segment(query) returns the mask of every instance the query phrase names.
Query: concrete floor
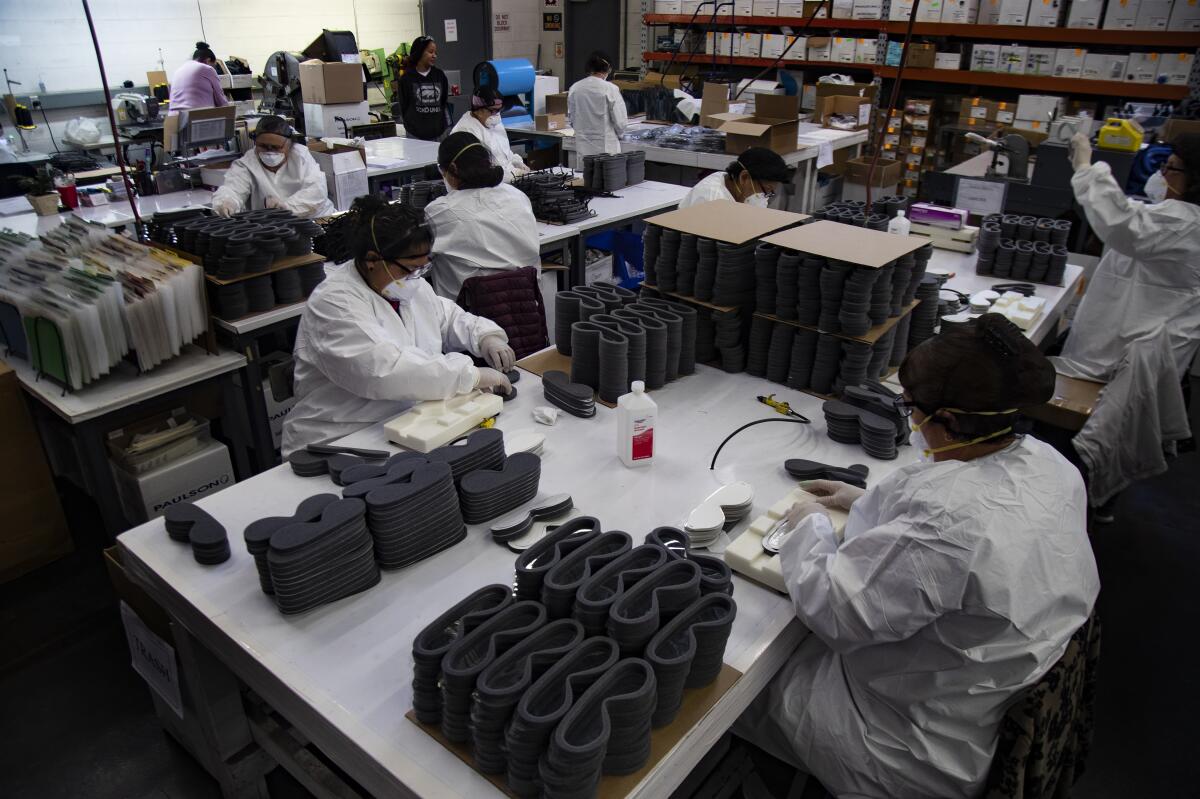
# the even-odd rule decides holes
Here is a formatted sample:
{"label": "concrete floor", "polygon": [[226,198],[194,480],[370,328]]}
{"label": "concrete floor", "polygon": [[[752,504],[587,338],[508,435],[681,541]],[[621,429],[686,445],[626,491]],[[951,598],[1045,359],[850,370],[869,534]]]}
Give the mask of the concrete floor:
{"label": "concrete floor", "polygon": [[[89,501],[67,488],[67,505],[78,550],[72,555],[0,588],[0,741],[0,795],[9,799],[85,797],[100,799],[210,799],[219,795],[214,781],[158,727],[144,682],[132,671],[112,589],[108,583]],[[1095,742],[1089,768],[1073,795],[1093,799],[1195,795],[1200,781],[1200,759],[1196,755],[1195,717],[1200,710],[1200,680],[1196,679],[1194,632],[1200,628],[1200,529],[1200,454],[1190,453],[1176,460],[1167,474],[1129,489],[1119,502],[1116,523],[1098,530],[1094,539],[1102,580],[1103,654]],[[304,796],[300,787],[278,769],[270,781],[273,796]],[[1197,429],[1197,409],[1193,403],[1193,429]]]}

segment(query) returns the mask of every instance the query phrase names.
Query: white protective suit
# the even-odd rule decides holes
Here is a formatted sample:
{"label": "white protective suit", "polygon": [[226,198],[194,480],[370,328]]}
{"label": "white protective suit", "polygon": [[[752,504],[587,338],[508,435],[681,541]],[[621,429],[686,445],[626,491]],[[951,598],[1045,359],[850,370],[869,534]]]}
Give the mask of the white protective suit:
{"label": "white protective suit", "polygon": [[294,349],[297,402],[284,424],[282,448],[284,456],[307,445],[342,436],[400,414],[417,401],[447,398],[473,390],[477,382],[477,370],[464,350],[479,356],[481,340],[492,335],[508,338],[492,321],[468,313],[437,296],[424,280],[414,298],[397,312],[391,304],[368,286],[350,261],[334,270],[310,297],[300,321]]}
{"label": "white protective suit", "polygon": [[808,515],[780,551],[782,571],[798,617],[812,632],[738,722],[733,731],[813,774],[836,796],[892,799],[975,796],[987,778],[1003,714],[1019,692],[1037,682],[1062,655],[1071,636],[1090,615],[1099,589],[1097,569],[1086,532],[1084,486],[1079,471],[1047,444],[1026,436],[998,453],[972,460],[912,464],[889,474],[853,504],[840,545],[826,515]]}
{"label": "white protective suit", "polygon": [[455,301],[463,282],[470,277],[486,274],[490,271],[540,265],[540,247],[536,221],[529,198],[515,187],[503,183],[491,188],[454,190],[430,203],[424,210],[435,234],[433,249],[433,280],[438,295]]}
{"label": "white protective suit", "polygon": [[696,183],[679,204],[679,210],[707,202],[722,200],[736,202],[735,198],[726,186],[725,179],[727,172],[721,171],[709,175]]}
{"label": "white protective suit", "polygon": [[322,218],[336,213],[336,208],[328,197],[326,177],[306,147],[293,143],[289,149],[283,167],[272,173],[263,166],[254,150],[247,152],[226,170],[225,182],[213,195],[213,205],[231,200],[235,203],[234,213],[265,208],[266,198],[273,196],[279,200],[281,206],[304,218]]}
{"label": "white protective suit", "polygon": [[625,104],[618,87],[610,82],[595,76],[588,76],[573,84],[568,93],[568,122],[573,127],[577,157],[602,154],[616,155],[621,152],[619,137],[626,129],[627,119]]}
{"label": "white protective suit", "polygon": [[1148,205],[1128,199],[1113,177],[1109,165],[1101,161],[1074,173],[1071,185],[1090,225],[1107,247],[1080,305],[1060,361],[1071,366],[1064,373],[1101,381],[1109,380],[1115,367],[1122,361],[1131,342],[1164,328],[1169,332],[1178,374],[1186,374],[1200,341],[1200,206],[1175,199]]}
{"label": "white protective suit", "polygon": [[494,127],[482,123],[468,111],[460,117],[450,133],[465,132],[470,133],[480,140],[491,154],[493,161],[504,169],[506,183],[530,171],[521,158],[512,151],[507,132],[502,123]]}

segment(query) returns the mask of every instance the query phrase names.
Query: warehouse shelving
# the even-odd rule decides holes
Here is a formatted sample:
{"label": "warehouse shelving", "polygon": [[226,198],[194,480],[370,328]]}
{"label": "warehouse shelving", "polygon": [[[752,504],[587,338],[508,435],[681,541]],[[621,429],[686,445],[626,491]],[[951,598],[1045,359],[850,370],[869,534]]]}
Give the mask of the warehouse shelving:
{"label": "warehouse shelving", "polygon": [[[1039,75],[1025,75],[959,70],[919,69],[908,67],[905,71],[905,81],[922,81],[1008,88],[1021,90],[1053,92],[1068,94],[1084,94],[1164,100],[1180,100],[1187,96],[1188,86],[1177,85],[1149,84],[1058,77]],[[876,73],[882,78],[896,78],[897,68],[884,66],[876,69]]]}
{"label": "warehouse shelving", "polygon": [[[866,63],[857,63],[787,60],[778,63],[784,67],[809,67],[851,70],[874,71],[877,65]],[[714,57],[718,65],[732,65],[755,67],[769,67],[776,64],[776,60],[772,58],[734,57],[719,54]],[[644,61],[669,61],[674,54],[677,62],[684,62],[690,55],[685,52],[675,54],[668,52],[648,52],[643,54]],[[695,53],[690,56],[693,65],[711,64],[714,59],[713,54]]]}

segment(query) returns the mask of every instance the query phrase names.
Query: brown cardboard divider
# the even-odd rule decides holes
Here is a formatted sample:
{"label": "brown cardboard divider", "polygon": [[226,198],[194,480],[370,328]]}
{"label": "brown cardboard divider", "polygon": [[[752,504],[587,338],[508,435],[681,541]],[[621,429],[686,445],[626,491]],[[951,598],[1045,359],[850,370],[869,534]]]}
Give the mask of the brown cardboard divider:
{"label": "brown cardboard divider", "polygon": [[739,245],[773,232],[792,227],[810,218],[809,215],[766,208],[760,208],[730,201],[718,200],[668,212],[646,219],[646,223],[727,243]]}
{"label": "brown cardboard divider", "polygon": [[[550,371],[560,371],[570,375],[572,363],[570,356],[561,353],[552,345],[551,347],[528,356],[516,362],[516,366],[541,378],[544,373]],[[600,399],[599,394],[594,394],[595,402],[610,408],[615,408],[616,404]]]}
{"label": "brown cardboard divider", "polygon": [[704,83],[700,115],[700,124],[705,127],[714,128],[720,126],[720,120],[716,119],[714,115],[727,113],[729,108],[729,84],[709,82]]}
{"label": "brown cardboard divider", "polygon": [[[742,672],[724,663],[718,677],[707,686],[696,689],[685,689],[682,705],[674,720],[668,725],[651,731],[651,754],[645,765],[638,771],[628,775],[606,775],[601,778],[596,795],[597,799],[621,799],[629,795],[633,790],[682,740],[687,733],[702,720],[742,676]],[[411,708],[404,716],[470,767],[475,768],[469,745],[452,743],[442,735],[439,727],[418,722]],[[516,797],[508,788],[504,774],[480,774],[507,796]]]}
{"label": "brown cardboard divider", "polygon": [[868,267],[879,268],[924,246],[927,240],[921,237],[903,236],[822,220],[764,237],[762,241],[785,248]]}
{"label": "brown cardboard divider", "polygon": [[757,312],[752,315],[766,319],[774,323],[782,323],[795,327],[827,334],[843,340],[874,344],[885,334],[912,312],[922,300],[914,300],[903,308],[899,316],[889,318],[884,322],[874,326],[861,336],[851,336],[841,333],[826,333],[814,325],[804,325],[792,320],[783,320],[773,315]]}
{"label": "brown cardboard divider", "polygon": [[1048,402],[1023,411],[1027,416],[1058,428],[1070,431],[1078,431],[1086,424],[1106,384],[1057,374],[1054,395]]}

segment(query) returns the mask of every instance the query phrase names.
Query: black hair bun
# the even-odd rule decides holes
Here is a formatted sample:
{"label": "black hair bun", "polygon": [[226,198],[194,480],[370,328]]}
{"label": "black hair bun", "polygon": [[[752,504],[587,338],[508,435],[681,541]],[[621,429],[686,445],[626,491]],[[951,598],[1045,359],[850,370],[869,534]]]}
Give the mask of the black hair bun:
{"label": "black hair bun", "polygon": [[1007,356],[1015,355],[1023,350],[1027,342],[1019,327],[1006,317],[997,313],[986,313],[975,319],[975,326],[981,336],[992,346]]}
{"label": "black hair bun", "polygon": [[381,194],[367,194],[358,197],[353,200],[351,210],[365,218],[369,218],[373,216],[389,204]]}
{"label": "black hair bun", "polygon": [[195,47],[197,49],[210,49],[211,47],[207,42],[197,41]]}

